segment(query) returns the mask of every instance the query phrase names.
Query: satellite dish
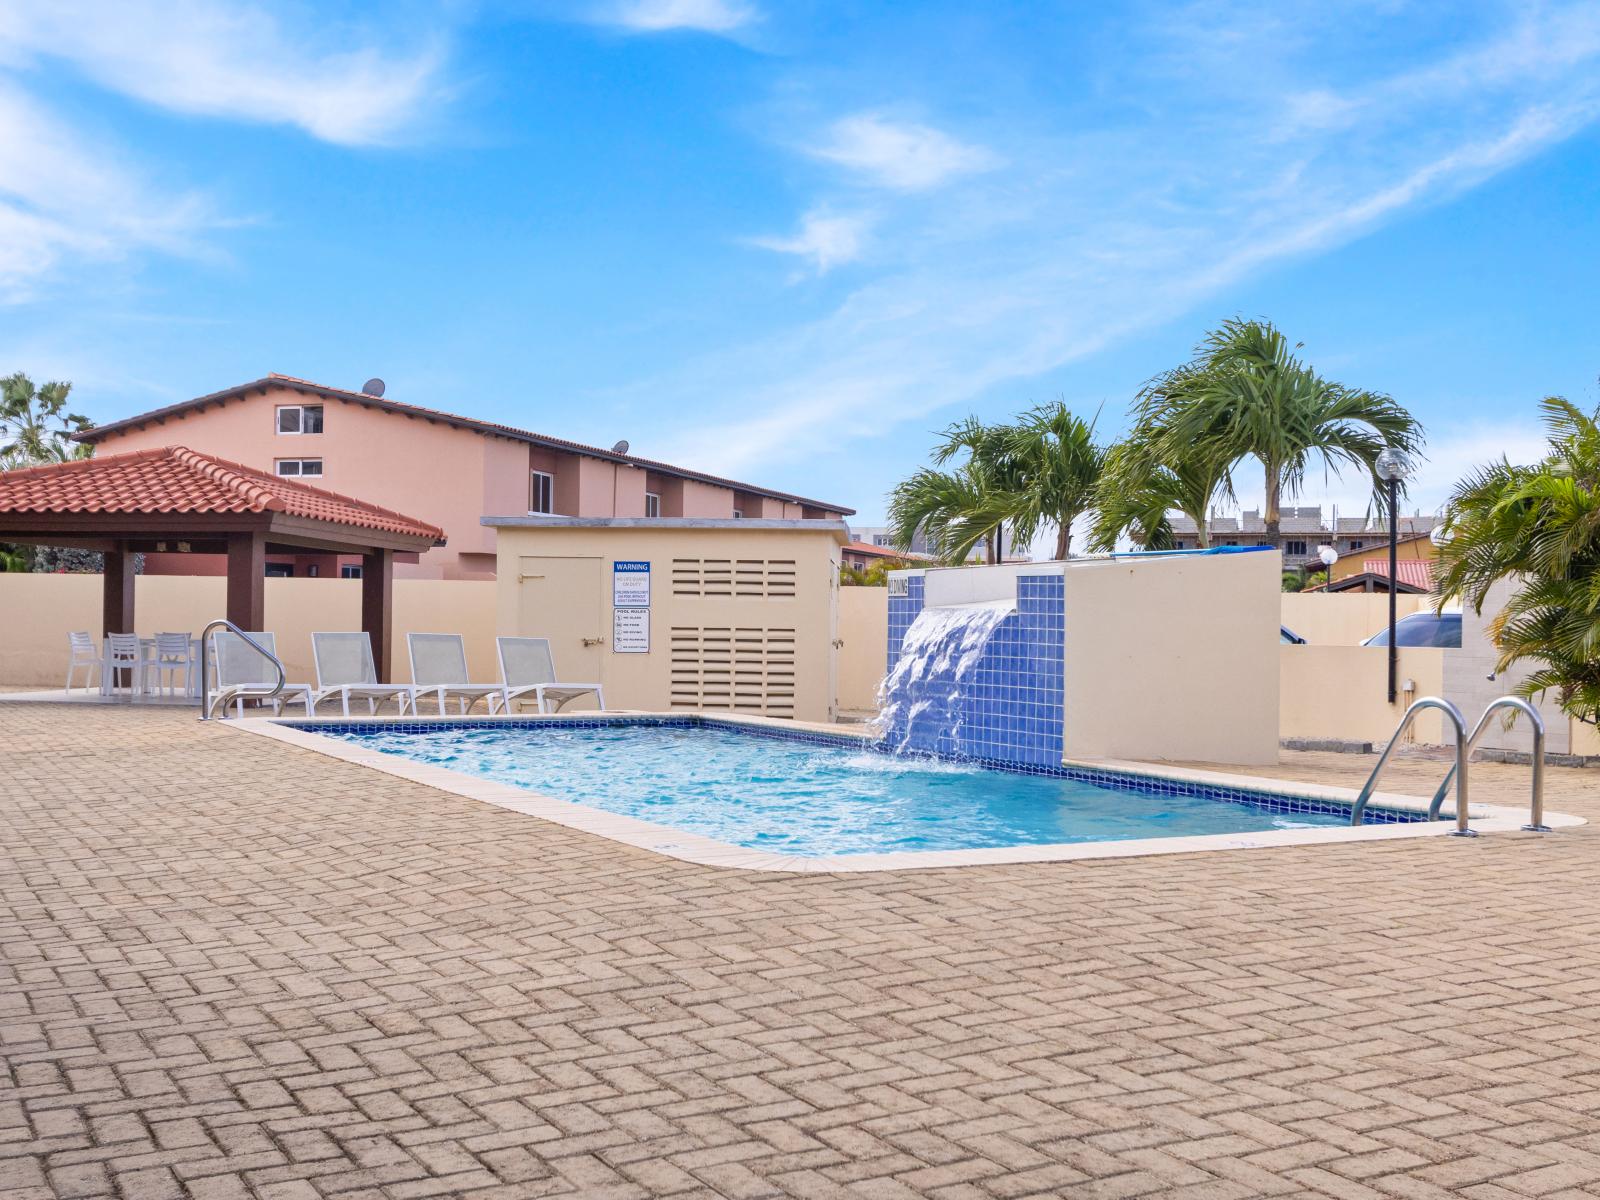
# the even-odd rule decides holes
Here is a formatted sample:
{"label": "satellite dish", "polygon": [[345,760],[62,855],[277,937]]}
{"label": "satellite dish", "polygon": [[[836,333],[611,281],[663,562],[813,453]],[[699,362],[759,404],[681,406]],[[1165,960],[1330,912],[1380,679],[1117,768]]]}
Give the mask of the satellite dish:
{"label": "satellite dish", "polygon": [[381,398],[385,391],[385,382],[380,378],[375,377],[366,381],[360,390],[364,394],[376,398]]}
{"label": "satellite dish", "polygon": [[626,439],[618,441],[612,448],[612,453],[620,455],[625,454],[629,451],[630,445]]}

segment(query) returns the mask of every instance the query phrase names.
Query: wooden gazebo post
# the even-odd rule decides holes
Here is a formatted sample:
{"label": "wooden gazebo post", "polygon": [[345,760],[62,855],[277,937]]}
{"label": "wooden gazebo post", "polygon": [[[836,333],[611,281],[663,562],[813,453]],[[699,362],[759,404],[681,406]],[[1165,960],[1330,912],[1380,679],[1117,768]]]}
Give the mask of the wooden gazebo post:
{"label": "wooden gazebo post", "polygon": [[392,646],[392,608],[394,551],[389,550],[371,550],[363,555],[362,578],[362,629],[369,635],[377,677],[380,682],[390,682],[390,661]]}
{"label": "wooden gazebo post", "polygon": [[117,541],[117,549],[104,551],[102,634],[135,632],[135,575],[133,554],[127,551],[124,542]]}
{"label": "wooden gazebo post", "polygon": [[253,532],[231,533],[227,536],[227,584],[226,615],[228,620],[241,629],[252,632],[265,631],[264,590],[266,554],[266,539],[262,533]]}

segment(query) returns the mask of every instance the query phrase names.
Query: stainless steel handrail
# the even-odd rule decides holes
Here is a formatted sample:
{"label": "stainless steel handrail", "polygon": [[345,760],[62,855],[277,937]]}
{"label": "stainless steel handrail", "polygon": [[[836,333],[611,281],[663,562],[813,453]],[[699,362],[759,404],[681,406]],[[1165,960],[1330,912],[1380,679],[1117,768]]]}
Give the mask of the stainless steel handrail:
{"label": "stainless steel handrail", "polygon": [[[1466,753],[1469,758],[1488,726],[1492,714],[1500,708],[1513,708],[1527,716],[1533,725],[1530,819],[1530,823],[1522,827],[1525,831],[1550,832],[1550,827],[1543,824],[1544,784],[1545,726],[1541,716],[1533,704],[1523,698],[1507,695],[1492,701],[1486,708],[1466,742]],[[1430,816],[1436,815],[1455,774],[1453,767],[1436,793],[1430,807]]]}
{"label": "stainless steel handrail", "polygon": [[272,663],[277,674],[277,683],[268,691],[253,692],[246,686],[236,690],[235,695],[248,695],[266,699],[273,699],[281,693],[286,684],[286,672],[280,660],[236,625],[227,619],[216,619],[207,624],[200,635],[201,675],[201,721],[208,721],[212,719],[213,704],[210,697],[210,658],[207,652],[207,640],[217,628],[227,628],[237,635],[248,645]]}
{"label": "stainless steel handrail", "polygon": [[[1456,764],[1452,772],[1456,788],[1456,827],[1451,836],[1477,836],[1468,826],[1468,798],[1467,743],[1464,717],[1453,703],[1439,697],[1422,697],[1412,703],[1407,709],[1353,807],[1351,826],[1361,826],[1364,812],[1381,774],[1414,718],[1422,709],[1435,708],[1445,713],[1455,730]],[[1429,809],[1429,819],[1436,819],[1445,788],[1434,800]]]}

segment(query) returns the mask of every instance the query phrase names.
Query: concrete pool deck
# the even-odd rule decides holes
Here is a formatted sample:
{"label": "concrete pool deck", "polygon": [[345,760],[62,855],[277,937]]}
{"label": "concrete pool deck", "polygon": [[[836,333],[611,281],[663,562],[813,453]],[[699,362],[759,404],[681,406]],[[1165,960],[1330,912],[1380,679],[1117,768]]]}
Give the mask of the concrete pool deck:
{"label": "concrete pool deck", "polygon": [[[1204,854],[857,874],[731,872],[666,858],[170,710],[14,703],[0,710],[7,763],[0,793],[0,1195],[391,1200],[429,1196],[1023,1197],[1100,1196],[1577,1197],[1600,1189],[1600,834],[1593,823],[1556,832],[1282,847],[1265,854]],[[1287,752],[1270,776],[1353,787],[1371,767],[1363,756]],[[1600,770],[1549,769],[1549,808],[1600,818]],[[1473,766],[1474,802],[1522,808],[1528,769],[1487,762]],[[1445,764],[1406,756],[1393,765],[1395,790],[1426,795]]]}

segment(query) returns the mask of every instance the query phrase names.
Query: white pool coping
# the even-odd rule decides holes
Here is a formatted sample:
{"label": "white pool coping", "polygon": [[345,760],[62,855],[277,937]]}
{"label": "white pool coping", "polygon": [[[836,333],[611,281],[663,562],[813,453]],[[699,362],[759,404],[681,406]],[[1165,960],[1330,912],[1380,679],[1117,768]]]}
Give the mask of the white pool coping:
{"label": "white pool coping", "polygon": [[[1061,862],[1447,836],[1455,831],[1455,820],[1090,842],[928,851],[907,851],[810,857],[751,849],[700,835],[367,748],[281,723],[308,719],[290,714],[277,718],[244,718],[224,722],[230,727],[467,798],[698,865],[744,870],[824,874],[1044,862]],[[722,713],[577,712],[561,716],[366,716],[310,718],[320,724],[344,725],[452,723],[458,721],[551,721],[701,716],[723,723],[869,739],[868,729]],[[1358,796],[1354,789],[1124,760],[1066,760],[1063,766],[1110,771],[1352,805]],[[1527,809],[1469,803],[1470,827],[1479,834],[1516,832],[1527,822]],[[1428,799],[1379,791],[1370,800],[1374,807],[1426,812]],[[1587,824],[1584,818],[1546,811],[1545,824],[1554,830]]]}

